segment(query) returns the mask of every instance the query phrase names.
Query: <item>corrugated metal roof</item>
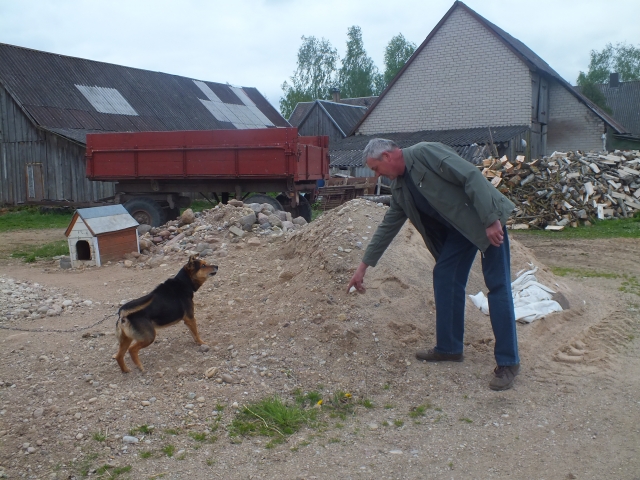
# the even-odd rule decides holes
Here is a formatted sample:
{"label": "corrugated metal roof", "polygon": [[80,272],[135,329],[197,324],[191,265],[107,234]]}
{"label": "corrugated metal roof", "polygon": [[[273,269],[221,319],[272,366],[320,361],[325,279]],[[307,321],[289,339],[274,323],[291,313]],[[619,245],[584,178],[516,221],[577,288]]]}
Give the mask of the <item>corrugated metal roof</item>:
{"label": "corrugated metal roof", "polygon": [[362,152],[370,140],[374,138],[385,138],[393,141],[398,144],[400,148],[405,148],[421,142],[440,142],[453,148],[462,157],[475,163],[475,160],[484,154],[484,146],[491,143],[491,137],[495,144],[505,143],[528,130],[529,126],[509,126],[505,127],[491,127],[491,136],[488,128],[480,128],[455,130],[410,132],[352,136],[330,143],[330,167],[348,167],[362,165]]}
{"label": "corrugated metal roof", "polygon": [[110,232],[117,231],[133,227],[137,227],[139,224],[128,212],[123,205],[108,206],[79,209],[77,211],[78,215],[85,223],[95,235]]}
{"label": "corrugated metal roof", "polygon": [[483,17],[460,1],[455,1],[453,5],[438,23],[390,83],[381,94],[372,106],[354,127],[350,133],[354,133],[380,101],[395,84],[409,66],[417,57],[453,12],[458,8],[463,8],[487,28],[520,58],[533,70],[538,70],[554,78],[575,96],[582,103],[618,133],[623,133],[626,128],[577,91],[540,57],[523,43]]}
{"label": "corrugated metal roof", "polygon": [[[618,87],[611,87],[607,84],[597,85],[606,98],[607,105],[612,111],[612,117],[614,118],[626,128],[626,132],[636,135],[640,135],[640,81],[631,81],[627,82],[620,82]],[[579,87],[575,87],[579,90]]]}
{"label": "corrugated metal roof", "polygon": [[[241,88],[219,83],[199,81],[190,78],[54,54],[0,43],[0,81],[17,103],[41,127],[85,144],[85,133],[137,131],[206,130],[246,128],[289,127],[288,123],[255,88],[245,87]],[[235,114],[234,121],[219,118],[204,103],[213,101],[197,86],[204,85],[224,108],[232,108]]]}

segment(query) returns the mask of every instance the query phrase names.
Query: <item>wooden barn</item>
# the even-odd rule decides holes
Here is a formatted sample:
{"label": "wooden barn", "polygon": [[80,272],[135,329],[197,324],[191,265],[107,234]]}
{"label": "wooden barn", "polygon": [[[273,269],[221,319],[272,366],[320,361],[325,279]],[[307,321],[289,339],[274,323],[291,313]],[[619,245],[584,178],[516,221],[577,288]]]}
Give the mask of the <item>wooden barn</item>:
{"label": "wooden barn", "polygon": [[139,252],[139,241],[137,231],[138,223],[121,204],[107,206],[79,209],[74,214],[65,234],[68,240],[72,269],[83,265],[88,266],[99,266],[109,261],[117,261],[121,259],[128,253]]}
{"label": "wooden barn", "polygon": [[114,195],[114,184],[106,182],[90,182],[85,177],[85,147],[86,133],[152,131],[238,129],[288,127],[288,123],[257,89],[203,81],[172,75],[60,55],[0,43],[0,205],[65,201],[79,204],[97,201]]}

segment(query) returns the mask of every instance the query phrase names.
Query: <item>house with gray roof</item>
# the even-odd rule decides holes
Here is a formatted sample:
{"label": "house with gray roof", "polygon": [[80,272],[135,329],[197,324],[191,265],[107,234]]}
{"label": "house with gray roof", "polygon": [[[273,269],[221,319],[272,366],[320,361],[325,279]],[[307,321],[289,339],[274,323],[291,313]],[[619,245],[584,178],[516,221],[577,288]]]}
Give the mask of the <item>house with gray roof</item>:
{"label": "house with gray roof", "polygon": [[367,109],[365,106],[355,105],[324,100],[316,100],[312,102],[299,102],[296,106],[289,119],[289,122],[292,126],[297,127],[300,135],[328,135],[331,141],[339,140],[347,136],[365,113]]}
{"label": "house with gray roof", "polygon": [[85,176],[85,150],[87,133],[265,128],[290,127],[288,123],[256,88],[240,87],[44,52],[0,43],[0,204],[18,204],[27,202],[66,201],[77,203],[93,202],[114,195],[113,183],[88,181]]}
{"label": "house with gray roof", "polygon": [[[626,131],[633,136],[640,137],[640,80],[621,82],[617,73],[611,73],[609,83],[596,85],[605,97],[607,106],[611,111],[611,116],[618,122],[625,127]],[[575,88],[580,92],[580,87]]]}
{"label": "house with gray roof", "polygon": [[[351,133],[368,137],[404,138],[405,133],[412,140],[442,141],[458,149],[475,144],[483,146],[499,143],[500,150],[511,158],[519,154],[534,158],[557,151],[576,150],[602,150],[604,140],[610,141],[612,134],[625,134],[625,127],[578,92],[542,59],[524,44],[468,7],[462,2],[456,1],[374,103],[357,123]],[[332,158],[347,157],[348,148],[354,140],[346,139],[332,144]]]}

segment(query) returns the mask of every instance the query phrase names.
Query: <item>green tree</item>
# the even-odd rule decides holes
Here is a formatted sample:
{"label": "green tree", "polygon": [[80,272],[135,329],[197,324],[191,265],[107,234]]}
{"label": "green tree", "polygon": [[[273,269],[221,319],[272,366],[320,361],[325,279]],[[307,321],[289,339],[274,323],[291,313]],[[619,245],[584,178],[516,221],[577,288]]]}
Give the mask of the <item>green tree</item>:
{"label": "green tree", "polygon": [[400,33],[392,38],[386,47],[384,57],[385,70],[384,73],[384,80],[385,86],[389,84],[411,56],[415,52],[416,48],[415,44],[406,40],[404,36]]}
{"label": "green tree", "polygon": [[344,98],[364,97],[379,94],[384,86],[384,81],[373,61],[367,54],[363,45],[361,28],[357,26],[353,26],[348,29],[347,36],[347,50],[338,75],[341,94]]}
{"label": "green tree", "polygon": [[308,37],[303,36],[301,45],[298,52],[297,65],[294,75],[290,77],[291,85],[286,80],[281,87],[285,95],[280,99],[280,109],[283,116],[288,119],[298,102],[311,101],[317,99],[327,99],[331,97],[330,90],[336,83],[338,56],[337,50],[333,48],[329,41],[323,38],[319,40],[312,36]]}
{"label": "green tree", "polygon": [[640,80],[640,47],[636,47],[623,43],[619,43],[614,46],[609,42],[602,51],[591,50],[590,54],[590,61],[587,73],[581,71],[577,79],[577,83],[584,95],[606,111],[612,113],[606,104],[606,98],[597,84],[606,84],[609,80],[610,73],[619,73],[620,81]]}

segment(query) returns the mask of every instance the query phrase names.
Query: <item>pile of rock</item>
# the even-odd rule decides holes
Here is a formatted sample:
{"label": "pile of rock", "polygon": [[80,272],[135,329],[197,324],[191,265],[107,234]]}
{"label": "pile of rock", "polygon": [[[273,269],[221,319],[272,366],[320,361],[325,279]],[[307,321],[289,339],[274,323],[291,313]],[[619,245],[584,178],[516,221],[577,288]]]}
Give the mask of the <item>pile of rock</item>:
{"label": "pile of rock", "polygon": [[187,209],[180,218],[155,228],[145,225],[139,226],[141,253],[130,253],[123,264],[128,268],[136,264],[144,264],[150,266],[162,265],[166,257],[178,254],[189,255],[197,254],[201,257],[226,257],[229,245],[241,242],[255,246],[262,245],[262,238],[270,242],[288,233],[301,228],[308,223],[303,217],[292,218],[290,213],[275,209],[272,205],[255,203],[245,204],[241,201],[231,200],[226,205],[220,204],[210,209],[195,213],[191,209]]}
{"label": "pile of rock", "polygon": [[92,308],[94,302],[87,299],[82,299],[75,295],[69,297],[54,289],[44,287],[37,283],[26,281],[20,281],[5,277],[0,277],[0,320],[7,320],[25,318],[35,319],[47,316],[58,316],[65,313],[71,313],[78,310]]}
{"label": "pile of rock", "polygon": [[524,156],[518,156],[513,163],[505,156],[500,159],[491,158],[484,160],[480,166],[485,177],[516,204],[515,214],[510,223],[513,229],[544,228],[557,231],[567,226],[577,226],[581,222],[587,225],[595,219],[626,217],[633,216],[636,211],[640,211],[640,151],[616,151],[604,154],[573,152],[556,152],[541,159],[526,161]]}

